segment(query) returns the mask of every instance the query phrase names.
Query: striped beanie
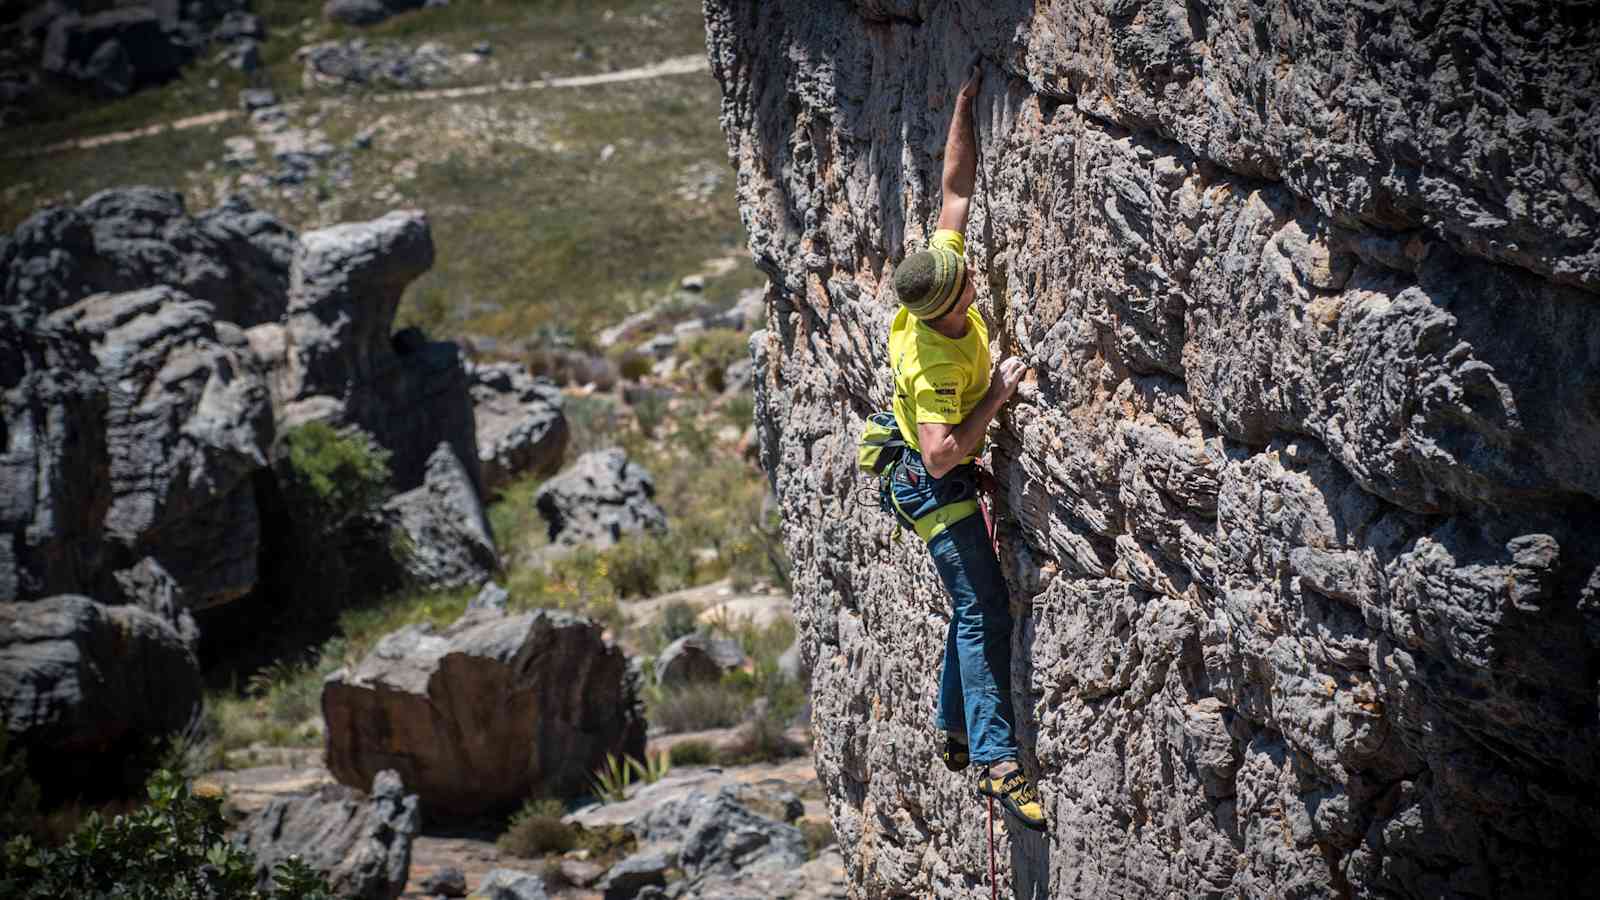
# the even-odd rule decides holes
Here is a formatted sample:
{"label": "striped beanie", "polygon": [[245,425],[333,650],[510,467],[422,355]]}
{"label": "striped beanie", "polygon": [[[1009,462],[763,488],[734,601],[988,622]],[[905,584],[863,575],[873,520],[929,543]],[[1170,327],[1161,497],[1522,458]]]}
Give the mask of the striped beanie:
{"label": "striped beanie", "polygon": [[953,308],[963,289],[964,260],[960,254],[942,246],[909,254],[897,268],[894,275],[894,287],[900,303],[914,316],[921,320],[932,320],[946,314]]}

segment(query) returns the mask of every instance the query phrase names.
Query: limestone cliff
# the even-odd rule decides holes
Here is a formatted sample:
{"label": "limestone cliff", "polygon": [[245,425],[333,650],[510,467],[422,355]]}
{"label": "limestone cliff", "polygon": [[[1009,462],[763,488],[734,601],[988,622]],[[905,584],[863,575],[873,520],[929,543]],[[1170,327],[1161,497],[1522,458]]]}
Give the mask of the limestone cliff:
{"label": "limestone cliff", "polygon": [[990,434],[1016,622],[1012,679],[1027,753],[1053,819],[1050,835],[1004,837],[1003,888],[1023,897],[1525,897],[1593,895],[1600,863],[1600,399],[1600,19],[1576,2],[1261,3],[1251,0],[789,0],[778,4],[706,0],[708,44],[753,253],[772,278],[768,331],[755,338],[762,454],[781,499],[805,654],[814,674],[817,761],[858,896],[988,897],[982,809],[967,780],[940,767],[930,723],[946,605],[922,548],[871,505],[870,484],[853,473],[852,440],[864,415],[889,403],[885,343],[893,265],[932,231],[950,97],[975,55],[987,72],[978,101],[980,173],[968,245],[998,353],[1024,356],[1033,374]]}

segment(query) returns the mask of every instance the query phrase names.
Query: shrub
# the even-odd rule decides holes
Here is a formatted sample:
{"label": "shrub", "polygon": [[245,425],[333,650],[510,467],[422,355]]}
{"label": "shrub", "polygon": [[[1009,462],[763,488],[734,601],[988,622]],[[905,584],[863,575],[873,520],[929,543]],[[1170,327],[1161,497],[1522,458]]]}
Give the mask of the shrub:
{"label": "shrub", "polygon": [[649,356],[634,349],[628,349],[614,354],[613,361],[621,377],[629,381],[638,381],[651,372],[653,367],[653,361]]}
{"label": "shrub", "polygon": [[388,451],[374,445],[364,432],[356,430],[341,433],[325,422],[310,422],[288,430],[283,437],[289,478],[287,486],[296,500],[309,505],[326,530],[332,530],[350,518],[366,511],[382,500],[390,476]]}
{"label": "shrub", "polygon": [[528,800],[510,820],[507,829],[497,840],[497,846],[502,852],[525,858],[535,858],[549,854],[564,853],[577,846],[577,829],[561,822],[565,810],[560,801],[552,799]]}
{"label": "shrub", "polygon": [[817,821],[809,819],[801,819],[797,824],[806,844],[808,858],[814,859],[823,850],[837,842],[831,823]]}
{"label": "shrub", "polygon": [[774,714],[768,713],[751,720],[745,728],[741,730],[738,743],[726,749],[722,754],[723,762],[732,765],[778,762],[801,754],[804,750],[797,746],[785,736],[784,721]]}
{"label": "shrub", "polygon": [[711,743],[701,740],[689,740],[673,745],[669,752],[672,765],[695,766],[713,765],[717,758],[716,750]]}
{"label": "shrub", "polygon": [[606,577],[620,598],[654,596],[660,592],[663,557],[658,543],[644,538],[634,537],[622,541],[606,553],[605,569]]}
{"label": "shrub", "polygon": [[750,698],[747,692],[734,684],[722,682],[678,686],[656,690],[648,717],[650,722],[667,733],[677,733],[727,727],[737,724],[743,719],[750,703]]}
{"label": "shrub", "polygon": [[678,600],[669,604],[663,609],[659,627],[663,644],[669,644],[679,638],[695,633],[699,629],[698,611],[694,605],[682,600]]}
{"label": "shrub", "polygon": [[6,844],[0,873],[0,896],[30,900],[76,896],[158,897],[173,900],[246,900],[330,900],[329,888],[322,878],[296,859],[275,868],[272,889],[257,893],[254,856],[228,842],[220,797],[196,796],[181,777],[165,769],[153,776],[148,786],[149,803],[132,813],[117,816],[109,823],[94,813],[63,847],[55,849],[36,848],[29,837],[15,837]]}
{"label": "shrub", "polygon": [[748,338],[740,332],[730,329],[709,329],[693,336],[684,346],[684,354],[691,362],[705,387],[720,394],[726,387],[725,375],[727,367],[749,355]]}
{"label": "shrub", "polygon": [[641,434],[648,438],[653,437],[657,434],[669,411],[669,401],[666,392],[646,389],[639,392],[632,405]]}

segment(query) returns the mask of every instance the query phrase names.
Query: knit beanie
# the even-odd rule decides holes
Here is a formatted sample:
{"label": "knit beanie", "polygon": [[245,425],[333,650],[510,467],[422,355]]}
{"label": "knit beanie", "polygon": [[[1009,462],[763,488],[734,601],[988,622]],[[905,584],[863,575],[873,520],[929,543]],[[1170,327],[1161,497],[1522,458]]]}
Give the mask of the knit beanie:
{"label": "knit beanie", "polygon": [[936,319],[950,311],[958,299],[963,287],[964,260],[960,254],[942,246],[909,254],[896,270],[894,276],[894,287],[900,303],[915,317],[922,320]]}

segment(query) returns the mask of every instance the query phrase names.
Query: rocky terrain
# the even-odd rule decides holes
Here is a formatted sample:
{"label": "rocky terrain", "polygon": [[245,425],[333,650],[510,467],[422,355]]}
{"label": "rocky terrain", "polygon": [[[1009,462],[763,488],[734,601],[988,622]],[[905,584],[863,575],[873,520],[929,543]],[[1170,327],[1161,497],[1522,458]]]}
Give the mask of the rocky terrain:
{"label": "rocky terrain", "polygon": [[980,174],[967,240],[997,353],[1023,356],[1031,375],[991,433],[1002,551],[1016,617],[1012,679],[1028,769],[1038,775],[1051,831],[1003,836],[1002,894],[1029,897],[1552,897],[1592,893],[1600,828],[1600,553],[1600,453],[1600,197],[1595,180],[1597,20],[1572,4],[1265,5],[1242,2],[710,3],[707,38],[752,251],[770,276],[768,330],[754,340],[762,458],[779,492],[818,729],[817,761],[856,896],[988,897],[983,811],[969,780],[943,770],[930,721],[946,610],[933,569],[914,540],[872,510],[851,446],[864,416],[889,404],[884,335],[894,308],[891,269],[934,228],[950,99],[975,57],[985,73],[976,105]]}

